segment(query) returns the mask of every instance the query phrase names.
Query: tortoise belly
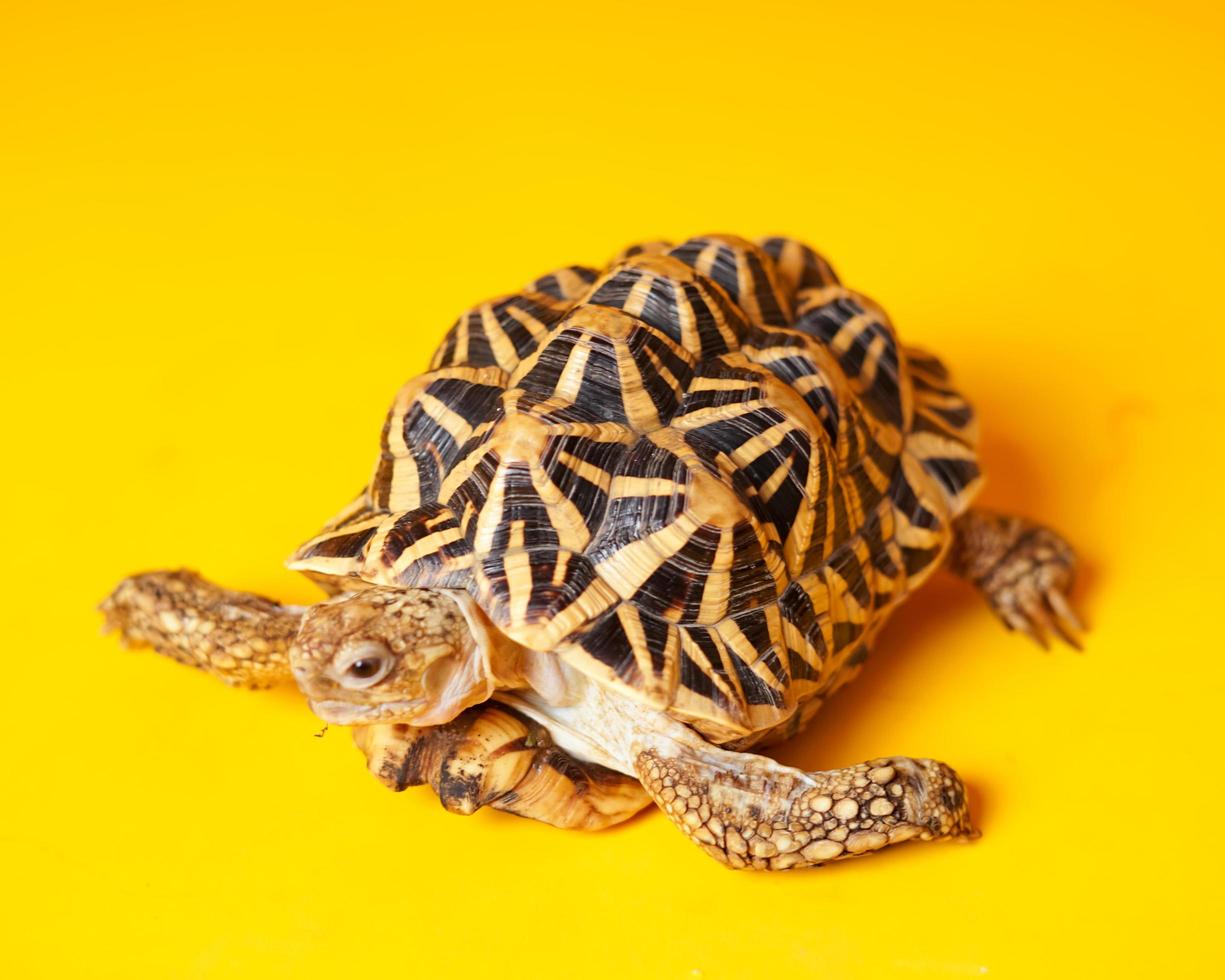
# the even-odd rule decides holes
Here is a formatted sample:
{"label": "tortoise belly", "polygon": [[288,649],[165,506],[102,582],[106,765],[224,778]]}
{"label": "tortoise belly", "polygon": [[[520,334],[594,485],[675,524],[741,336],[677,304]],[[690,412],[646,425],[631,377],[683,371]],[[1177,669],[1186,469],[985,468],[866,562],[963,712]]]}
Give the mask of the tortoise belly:
{"label": "tortoise belly", "polygon": [[893,607],[937,566],[948,544],[950,520],[966,508],[979,480],[972,413],[934,357],[901,347],[880,307],[841,285],[827,262],[797,241],[709,237],[626,248],[604,273],[571,266],[461,315],[439,348],[430,371],[402,388],[389,413],[373,478],[358,500],[294,555],[291,566],[349,587],[365,583],[470,590],[495,625],[532,650],[552,651],[586,674],[673,713],[718,742],[748,742],[791,729],[862,661],[868,642]]}

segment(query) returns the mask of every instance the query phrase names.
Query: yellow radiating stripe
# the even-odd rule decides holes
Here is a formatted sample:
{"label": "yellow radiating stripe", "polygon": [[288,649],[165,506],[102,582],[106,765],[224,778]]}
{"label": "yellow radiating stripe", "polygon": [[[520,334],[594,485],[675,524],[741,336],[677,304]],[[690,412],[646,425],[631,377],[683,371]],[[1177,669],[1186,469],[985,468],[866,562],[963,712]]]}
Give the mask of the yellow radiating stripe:
{"label": "yellow radiating stripe", "polygon": [[737,713],[744,712],[740,717],[747,718],[748,707],[739,673],[731,662],[726,641],[722,634],[716,629],[709,629],[707,633],[715,647],[719,657],[726,685],[729,691],[732,702],[739,709]]}
{"label": "yellow radiating stripe", "polygon": [[804,290],[804,300],[801,306],[797,311],[797,317],[839,299],[855,299],[854,294],[842,284],[833,283],[823,287]]}
{"label": "yellow radiating stripe", "polygon": [[631,289],[622,305],[622,309],[627,313],[636,317],[640,316],[653,283],[656,277],[648,271],[639,279]]}
{"label": "yellow radiating stripe", "polygon": [[655,678],[645,634],[638,611],[632,603],[625,602],[619,605],[615,613],[624,630],[637,666],[639,674],[649,688],[654,686]]}
{"label": "yellow radiating stripe", "polygon": [[478,514],[473,545],[476,555],[483,556],[492,552],[494,536],[503,519],[506,484],[506,467],[500,463],[491,481],[488,495]]}
{"label": "yellow radiating stripe", "polygon": [[591,284],[587,283],[570,268],[563,268],[554,273],[557,279],[561,293],[571,301],[576,301],[581,298],[584,293],[591,288]]}
{"label": "yellow radiating stripe", "polygon": [[738,298],[738,304],[753,323],[761,325],[763,321],[760,299],[754,286],[750,267],[743,249],[732,247],[732,251],[735,257]]}
{"label": "yellow radiating stripe", "polygon": [[612,473],[594,464],[566,452],[561,452],[558,456],[558,462],[576,475],[598,487],[607,494],[612,482]]}
{"label": "yellow radiating stripe", "polygon": [[564,398],[571,406],[579,400],[584,375],[591,348],[586,342],[581,340],[572,347],[567,359],[566,364],[559,376],[554,388],[554,397]]}
{"label": "yellow radiating stripe", "polygon": [[927,432],[912,432],[906,436],[906,451],[921,459],[932,458],[946,458],[966,460],[977,460],[977,453],[958,439]]}
{"label": "yellow radiating stripe", "polygon": [[489,448],[484,444],[478,444],[468,456],[453,465],[443,482],[438,495],[439,501],[448,502],[459,487],[470,477],[475,466],[487,453]]}
{"label": "yellow radiating stripe", "polygon": [[881,357],[889,344],[889,340],[884,336],[878,333],[873,338],[864,357],[859,374],[859,379],[863,391],[869,390],[875,382]]}
{"label": "yellow radiating stripe", "polygon": [[793,471],[796,454],[792,453],[781,462],[758,490],[758,495],[767,504]]}
{"label": "yellow radiating stripe", "polygon": [[681,344],[687,351],[699,356],[703,354],[701,346],[700,335],[697,325],[697,318],[689,297],[679,284],[672,283],[672,291],[676,302],[681,340]]}
{"label": "yellow radiating stripe", "polygon": [[[688,350],[665,331],[642,320],[635,320],[633,330],[638,331],[644,331],[659,343],[667,348],[672,355],[685,362],[691,369],[696,368],[698,360],[694,353]],[[649,348],[645,348],[649,353]]]}
{"label": "yellow radiating stripe", "polygon": [[448,509],[444,509],[431,518],[427,518],[424,523],[427,528],[432,531],[439,525],[454,520],[454,514]]}
{"label": "yellow radiating stripe", "polygon": [[832,392],[836,401],[841,402],[838,398],[835,386],[830,383],[830,379],[822,374],[809,374],[796,379],[792,384],[794,388],[801,396],[805,396],[819,389]]}
{"label": "yellow radiating stripe", "polygon": [[560,587],[566,582],[567,578],[569,563],[573,552],[567,551],[562,551],[558,553],[551,582],[554,587]]}
{"label": "yellow radiating stripe", "polygon": [[502,302],[511,297],[500,297],[482,304],[478,309],[484,333],[497,364],[504,370],[512,370],[519,360],[517,351],[498,320],[493,308],[495,303]]}
{"label": "yellow radiating stripe", "polygon": [[793,292],[798,290],[805,268],[805,260],[804,249],[800,242],[794,239],[787,239],[782,247],[776,266],[789,282],[790,287]]}
{"label": "yellow radiating stripe", "polygon": [[532,560],[531,552],[524,550],[524,521],[518,520],[511,523],[509,531],[507,548],[502,557],[502,562],[506,577],[508,593],[508,611],[512,625],[520,625],[526,623],[528,605],[533,593],[532,574],[531,570]]}
{"label": "yellow radiating stripe", "polygon": [[470,338],[469,315],[466,311],[457,321],[456,340],[455,348],[452,358],[454,363],[462,364],[468,360],[469,354]]}
{"label": "yellow radiating stripe", "polygon": [[[729,349],[734,351],[738,349],[740,341],[740,335],[727,318],[725,309],[717,300],[711,290],[717,290],[720,295],[726,295],[719,284],[712,280],[695,280],[694,284],[707,306],[714,320],[717,329],[725,344]],[[735,305],[728,297],[728,302],[734,309]]]}
{"label": "yellow radiating stripe", "polygon": [[388,518],[385,514],[375,514],[365,520],[353,523],[326,533],[321,533],[307,543],[299,550],[303,551],[326,541],[349,536],[372,527],[377,528]]}
{"label": "yellow radiating stripe", "polygon": [[[713,686],[722,692],[729,705],[734,718],[743,721],[743,698],[737,691],[729,687],[725,678],[715,671],[712,663],[702,648],[685,629],[681,629],[681,643],[689,657],[710,680]],[[713,631],[707,632],[714,639]],[[716,640],[716,650],[718,645]]]}
{"label": "yellow radiating stripe", "polygon": [[396,460],[393,465],[388,496],[388,509],[396,513],[415,509],[421,505],[420,480],[419,468],[416,459],[411,455],[406,455]]}
{"label": "yellow radiating stripe", "polygon": [[549,328],[547,324],[516,305],[512,304],[506,308],[508,314],[527,330],[534,340],[538,342],[547,335]]}
{"label": "yellow radiating stripe", "polygon": [[[735,378],[711,377],[697,377],[690,386],[690,391],[730,391],[739,390],[751,387],[751,383],[743,379]],[[718,360],[726,362],[729,358],[725,355]]]}
{"label": "yellow radiating stripe", "polygon": [[677,397],[678,403],[684,393],[684,387],[670,370],[650,348],[643,348],[643,351],[655,369],[659,377],[664,381]]}
{"label": "yellow radiating stripe", "polygon": [[711,240],[699,253],[693,263],[693,267],[704,276],[710,277],[718,254],[722,248],[722,243],[716,240]]}
{"label": "yellow radiating stripe", "polygon": [[647,579],[686,545],[698,526],[691,516],[681,513],[675,521],[643,538],[630,542],[597,565],[597,573],[624,599],[632,599]]}
{"label": "yellow radiating stripe", "polygon": [[663,426],[656,406],[646,390],[640,370],[625,340],[618,340],[613,343],[621,386],[621,395],[627,417],[632,428],[641,433],[655,431]]}
{"label": "yellow radiating stripe", "polygon": [[458,446],[463,446],[472,434],[472,427],[465,419],[436,397],[425,391],[418,397],[417,402],[428,416],[449,434]]}
{"label": "yellow radiating stripe", "polygon": [[455,526],[427,535],[415,542],[403,551],[397,559],[394,566],[398,574],[406,570],[410,566],[422,558],[438,552],[447,545],[462,539],[463,535],[459,527]]}
{"label": "yellow radiating stripe", "polygon": [[871,454],[865,452],[861,461],[861,465],[867,474],[870,481],[877,490],[883,493],[887,490],[891,476],[883,472],[876,464]]}
{"label": "yellow radiating stripe", "polygon": [[591,536],[583,515],[574,503],[554,484],[537,460],[531,464],[530,470],[533,487],[546,506],[549,521],[558,536],[559,543],[562,547],[575,552],[583,552],[590,540]]}
{"label": "yellow radiating stripe", "polygon": [[625,475],[619,475],[613,480],[612,489],[612,497],[617,498],[663,496],[669,496],[683,492],[684,487],[675,481],[664,477],[637,477]]}
{"label": "yellow radiating stripe", "polygon": [[460,521],[460,526],[466,538],[468,535],[468,530],[471,525],[473,520],[478,516],[478,511],[474,503],[470,500],[465,502],[464,511]]}
{"label": "yellow radiating stripe", "polygon": [[734,619],[726,619],[715,627],[717,634],[723,641],[725,648],[736,654],[738,658],[750,667],[757,663],[761,653],[748,639]]}
{"label": "yellow radiating stripe", "polygon": [[763,399],[754,399],[746,402],[735,402],[723,405],[707,407],[676,416],[671,423],[672,427],[685,431],[697,430],[713,423],[735,419],[761,408],[772,408],[777,406]]}
{"label": "yellow radiating stripe", "polygon": [[938,392],[927,390],[917,397],[917,401],[924,406],[938,407],[944,409],[958,410],[970,407],[964,397],[955,392]]}
{"label": "yellow radiating stripe", "polygon": [[870,312],[865,312],[852,317],[842,324],[837,333],[828,342],[829,348],[840,355],[846,352],[861,333],[876,322],[875,316]]}
{"label": "yellow radiating stripe", "polygon": [[[764,661],[764,651],[757,648],[749,639],[734,620],[726,620],[716,628],[728,649],[735,653],[751,670],[756,677],[782,701],[784,705],[795,701],[785,688],[787,682],[779,680]],[[773,649],[786,674],[788,667],[781,619],[775,606],[768,606],[765,611],[769,649]],[[787,710],[767,706],[749,707],[749,711],[758,710],[769,712]]]}
{"label": "yellow radiating stripe", "polygon": [[788,420],[784,420],[757,434],[736,448],[731,455],[734,460],[742,466],[751,463],[766,453],[775,450],[790,433],[794,431],[794,427]]}
{"label": "yellow radiating stripe", "polygon": [[783,620],[782,628],[788,655],[783,659],[791,675],[791,660],[790,651],[794,651],[808,666],[817,679],[813,681],[801,681],[793,676],[791,694],[803,693],[795,688],[797,684],[811,685],[808,689],[820,686],[823,664],[819,648],[809,641],[808,637],[797,627],[787,620]]}
{"label": "yellow radiating stripe", "polygon": [[731,578],[730,573],[734,560],[733,544],[734,528],[723,528],[720,532],[717,548],[706,575],[698,616],[699,622],[715,622],[727,614],[730,592]]}
{"label": "yellow radiating stripe", "polygon": [[787,566],[776,549],[770,546],[771,540],[765,529],[757,521],[750,518],[749,524],[755,535],[767,571],[773,580],[777,594],[782,595],[789,583]]}
{"label": "yellow radiating stripe", "polygon": [[606,582],[596,579],[570,604],[557,610],[540,622],[521,624],[506,630],[513,640],[531,649],[547,651],[555,650],[560,642],[616,604],[617,596]]}

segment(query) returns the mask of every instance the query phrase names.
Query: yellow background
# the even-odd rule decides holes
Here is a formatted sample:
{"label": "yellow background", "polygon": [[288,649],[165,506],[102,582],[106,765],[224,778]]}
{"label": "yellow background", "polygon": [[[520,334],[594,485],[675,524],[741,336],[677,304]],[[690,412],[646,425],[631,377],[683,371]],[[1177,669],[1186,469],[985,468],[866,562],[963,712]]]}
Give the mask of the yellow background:
{"label": "yellow background", "polygon": [[[821,977],[1213,975],[1222,967],[1222,475],[1222,18],[1211,3],[912,3],[360,4],[212,3],[6,3],[0,28],[0,312],[4,326],[4,663],[3,950],[13,976],[252,976]],[[1085,654],[1040,651],[999,627],[969,588],[941,577],[897,616],[864,672],[780,758],[814,768],[898,752],[946,758],[967,778],[983,838],[972,846],[914,845],[812,872],[767,876],[723,871],[654,813],[599,836],[564,832],[492,812],[453,818],[423,789],[394,796],[366,775],[345,731],[321,729],[291,690],[251,695],[99,636],[94,604],[126,572],[188,563],[223,583],[308,602],[315,593],[278,562],[363,484],[385,407],[463,307],[569,261],[598,262],[632,239],[712,231],[795,234],[824,249],[846,281],[885,304],[906,338],[941,352],[982,414],[989,503],[1050,520],[1080,546],[1086,569],[1076,599],[1094,626]]]}

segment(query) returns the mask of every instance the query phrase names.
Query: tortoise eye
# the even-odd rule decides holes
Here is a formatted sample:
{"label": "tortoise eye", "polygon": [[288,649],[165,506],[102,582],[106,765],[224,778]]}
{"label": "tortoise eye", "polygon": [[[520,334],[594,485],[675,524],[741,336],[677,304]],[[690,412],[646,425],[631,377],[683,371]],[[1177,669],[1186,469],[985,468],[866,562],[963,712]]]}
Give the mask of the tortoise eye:
{"label": "tortoise eye", "polygon": [[394,659],[380,644],[367,642],[362,644],[360,649],[352,650],[348,655],[353,658],[336,664],[336,671],[333,675],[342,686],[352,689],[363,689],[373,686],[386,677],[394,665]]}

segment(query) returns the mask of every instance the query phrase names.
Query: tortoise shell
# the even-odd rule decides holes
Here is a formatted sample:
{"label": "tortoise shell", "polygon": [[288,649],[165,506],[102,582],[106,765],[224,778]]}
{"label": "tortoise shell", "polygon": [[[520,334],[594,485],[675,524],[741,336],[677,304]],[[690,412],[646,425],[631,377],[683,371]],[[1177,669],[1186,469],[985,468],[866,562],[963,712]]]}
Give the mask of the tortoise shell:
{"label": "tortoise shell", "polygon": [[656,241],[626,249],[602,272],[576,265],[539,278],[519,293],[485,302],[458,317],[427,371],[401,389],[387,417],[373,479],[359,498],[291,558],[291,566],[346,589],[372,584],[468,591],[497,627],[528,649],[551,651],[585,674],[685,720],[717,742],[750,741],[798,722],[798,708],[848,679],[891,609],[938,564],[950,541],[950,521],[966,508],[979,482],[973,414],[935,358],[899,344],[889,320],[874,302],[842,286],[826,260],[795,240],[706,236],[674,246]]}

